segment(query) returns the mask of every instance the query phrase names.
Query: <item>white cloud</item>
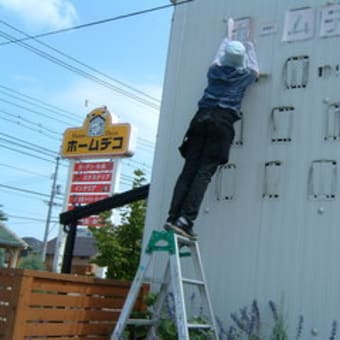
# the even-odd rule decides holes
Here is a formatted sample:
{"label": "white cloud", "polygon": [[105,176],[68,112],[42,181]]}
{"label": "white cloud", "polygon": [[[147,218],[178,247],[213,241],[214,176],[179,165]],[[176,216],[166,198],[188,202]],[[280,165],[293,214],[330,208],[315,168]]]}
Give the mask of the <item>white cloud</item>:
{"label": "white cloud", "polygon": [[[120,122],[125,122],[130,123],[136,127],[138,136],[148,140],[155,140],[158,123],[159,112],[152,108],[136,102],[133,100],[109,90],[84,81],[78,81],[62,92],[53,96],[49,102],[58,102],[63,107],[67,107],[72,108],[72,111],[78,110],[82,121],[85,119],[86,114],[96,107],[106,105],[111,113],[117,115]],[[157,98],[161,96],[162,88],[152,85],[133,84],[136,88],[143,89],[143,91]],[[87,101],[87,106],[84,105]]]}
{"label": "white cloud", "polygon": [[3,8],[17,15],[25,21],[25,23],[31,27],[39,28],[43,27],[45,28],[58,29],[67,27],[73,25],[77,18],[77,13],[75,8],[69,0],[0,0],[0,8]]}

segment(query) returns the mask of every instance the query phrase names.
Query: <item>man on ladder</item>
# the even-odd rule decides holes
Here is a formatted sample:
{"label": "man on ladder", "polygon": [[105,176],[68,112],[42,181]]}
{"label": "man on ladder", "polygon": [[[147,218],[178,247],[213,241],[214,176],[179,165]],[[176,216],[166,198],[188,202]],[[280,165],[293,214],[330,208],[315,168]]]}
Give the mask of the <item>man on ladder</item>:
{"label": "man on ladder", "polygon": [[242,42],[229,39],[233,31],[233,19],[228,20],[228,36],[222,42],[215,58],[208,71],[208,85],[198,103],[198,110],[192,120],[186,133],[182,145],[178,148],[185,159],[184,165],[175,185],[168,215],[164,228],[194,240],[198,237],[193,231],[193,224],[199,212],[200,206],[209,183],[219,165],[228,162],[230,148],[235,134],[233,124],[241,118],[241,102],[248,86],[255,82],[259,75],[259,70],[254,46],[251,41]]}
{"label": "man on ladder", "polygon": [[[167,292],[171,289],[174,295],[176,323],[179,340],[189,340],[191,331],[196,329],[209,330],[209,339],[219,339],[218,331],[209,295],[200,255],[197,238],[193,231],[193,224],[198,214],[200,206],[208,185],[218,166],[228,161],[230,147],[234,137],[233,123],[241,118],[241,104],[246,88],[256,80],[259,74],[253,43],[230,40],[229,36],[233,29],[233,20],[228,20],[228,36],[223,40],[213,63],[210,67],[208,73],[208,84],[198,104],[198,110],[191,122],[179,151],[185,159],[185,163],[175,185],[168,216],[164,228],[168,232],[154,231],[145,252],[142,256],[139,267],[128,296],[112,336],[110,340],[120,340],[127,324],[144,325],[150,326],[148,339],[157,339],[156,332],[162,306]],[[154,254],[160,251],[166,251],[169,256],[160,290],[152,318],[148,320],[128,320],[147,270]],[[189,323],[187,309],[185,305],[184,284],[198,288],[201,300],[207,307],[207,321],[202,323]],[[181,261],[183,247],[189,248],[197,278],[183,277]]]}

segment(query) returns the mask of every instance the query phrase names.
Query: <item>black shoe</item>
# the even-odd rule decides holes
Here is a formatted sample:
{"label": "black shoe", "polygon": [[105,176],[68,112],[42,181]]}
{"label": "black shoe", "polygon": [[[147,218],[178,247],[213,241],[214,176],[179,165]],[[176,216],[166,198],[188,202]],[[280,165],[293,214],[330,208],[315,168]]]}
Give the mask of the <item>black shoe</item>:
{"label": "black shoe", "polygon": [[166,221],[163,227],[166,231],[168,231],[172,230],[172,226],[174,223],[175,219],[173,217],[169,216]]}
{"label": "black shoe", "polygon": [[197,240],[198,236],[193,231],[193,227],[189,223],[185,217],[180,217],[168,228],[171,230],[180,235],[188,238],[192,240]]}

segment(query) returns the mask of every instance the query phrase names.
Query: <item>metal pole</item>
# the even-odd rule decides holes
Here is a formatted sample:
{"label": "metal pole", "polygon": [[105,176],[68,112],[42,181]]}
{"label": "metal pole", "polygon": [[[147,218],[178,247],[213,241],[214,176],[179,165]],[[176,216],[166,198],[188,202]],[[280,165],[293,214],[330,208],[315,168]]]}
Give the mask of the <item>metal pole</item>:
{"label": "metal pole", "polygon": [[[53,263],[53,271],[59,273],[61,273],[63,257],[65,247],[66,239],[66,234],[64,231],[64,225],[60,224],[59,226],[59,230],[55,245]],[[68,171],[67,180],[65,190],[66,188],[65,193],[63,205],[63,211],[67,211],[68,207],[68,203],[70,192],[70,188],[72,180],[72,174],[74,170],[75,161],[71,160],[69,164]]]}
{"label": "metal pole", "polygon": [[56,195],[56,184],[60,159],[60,157],[56,157],[56,163],[55,170],[53,176],[53,180],[50,198],[48,202],[48,210],[47,214],[45,230],[43,243],[43,247],[42,251],[41,256],[42,261],[45,262],[46,258],[47,245],[49,232],[51,218],[55,195]]}
{"label": "metal pole", "polygon": [[76,238],[77,228],[77,222],[74,222],[68,226],[68,230],[65,230],[66,226],[64,226],[64,231],[67,232],[67,236],[64,254],[63,259],[62,269],[62,273],[71,273],[73,255],[75,242]]}

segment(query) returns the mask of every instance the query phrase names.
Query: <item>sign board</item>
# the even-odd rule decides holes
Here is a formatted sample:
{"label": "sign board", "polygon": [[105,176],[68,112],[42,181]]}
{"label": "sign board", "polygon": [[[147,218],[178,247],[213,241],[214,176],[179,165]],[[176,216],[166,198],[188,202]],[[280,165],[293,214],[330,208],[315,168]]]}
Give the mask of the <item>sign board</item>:
{"label": "sign board", "polygon": [[[115,179],[113,174],[116,169],[117,162],[113,163],[112,161],[102,162],[96,162],[90,161],[73,163],[69,188],[69,194],[67,200],[68,211],[74,209],[74,207],[89,204],[107,198],[112,195],[113,187],[113,182]],[[78,221],[78,225],[102,226],[99,216],[93,215],[88,218]]]}
{"label": "sign board", "polygon": [[261,25],[259,31],[259,35],[262,36],[272,35],[277,33],[277,24],[275,23],[266,23]]}
{"label": "sign board", "polygon": [[282,41],[289,42],[310,39],[314,37],[315,16],[314,9],[307,7],[305,8],[301,8],[289,10],[286,13],[284,23],[283,37]]}
{"label": "sign board", "polygon": [[252,18],[248,17],[243,18],[234,19],[233,22],[233,27],[231,33],[231,37],[229,37],[233,40],[244,41],[253,40],[252,23]]}
{"label": "sign board", "polygon": [[73,182],[102,182],[111,181],[112,177],[112,173],[81,173],[77,174],[73,174],[72,179]]}
{"label": "sign board", "polygon": [[111,157],[130,157],[133,155],[133,151],[131,147],[132,141],[132,127],[129,123],[116,124],[112,124],[112,116],[104,106],[103,108],[98,108],[90,112],[87,116],[81,128],[70,128],[65,130],[62,143],[61,152],[61,156],[64,158],[76,158],[81,159]]}
{"label": "sign board", "polygon": [[94,195],[88,195],[70,194],[68,202],[73,205],[71,206],[78,205],[89,204],[95,202],[109,197],[111,195],[106,194]]}
{"label": "sign board", "polygon": [[109,192],[111,191],[111,187],[110,183],[106,183],[104,184],[98,183],[94,184],[90,183],[92,184],[72,184],[71,187],[71,194],[74,193],[94,193]]}
{"label": "sign board", "polygon": [[113,162],[79,162],[74,164],[74,171],[76,172],[80,172],[99,171],[105,171],[112,170],[113,168]]}
{"label": "sign board", "polygon": [[103,226],[103,224],[101,220],[100,221],[100,216],[96,215],[92,215],[94,216],[91,216],[81,219],[79,222],[80,225],[89,226]]}
{"label": "sign board", "polygon": [[340,35],[340,3],[335,3],[337,4],[333,4],[325,6],[321,11],[320,37],[329,37],[336,36]]}

